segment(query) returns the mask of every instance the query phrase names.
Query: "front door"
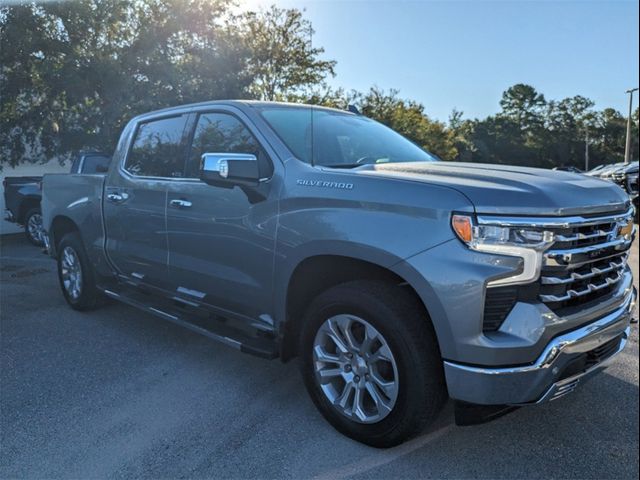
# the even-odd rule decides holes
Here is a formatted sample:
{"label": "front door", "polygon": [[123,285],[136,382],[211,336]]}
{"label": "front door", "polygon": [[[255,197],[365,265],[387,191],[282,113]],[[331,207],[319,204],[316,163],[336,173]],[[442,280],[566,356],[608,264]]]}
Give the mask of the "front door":
{"label": "front door", "polygon": [[201,301],[225,311],[248,317],[255,318],[270,310],[277,203],[277,192],[271,187],[266,199],[251,204],[244,191],[237,187],[228,188],[208,185],[198,180],[200,160],[203,153],[250,153],[259,157],[261,177],[268,179],[272,174],[272,163],[254,135],[239,118],[229,112],[220,111],[197,114],[192,141],[188,154],[186,176],[192,179],[168,186],[167,228],[170,253],[169,260],[169,275],[180,297]]}
{"label": "front door", "polygon": [[120,273],[128,277],[156,287],[168,288],[168,248],[166,228],[167,185],[184,175],[185,151],[183,137],[188,115],[178,115],[141,123],[137,127],[132,145],[123,164],[113,170],[106,182],[104,208],[108,256]]}

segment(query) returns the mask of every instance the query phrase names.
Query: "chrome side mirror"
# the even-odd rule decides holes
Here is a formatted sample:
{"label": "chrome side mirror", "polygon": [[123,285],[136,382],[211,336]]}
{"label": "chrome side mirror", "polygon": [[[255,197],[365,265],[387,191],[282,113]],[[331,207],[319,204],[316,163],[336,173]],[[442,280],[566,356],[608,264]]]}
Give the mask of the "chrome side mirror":
{"label": "chrome side mirror", "polygon": [[259,173],[258,160],[256,156],[252,154],[236,153],[206,153],[201,156],[200,179],[205,182],[212,185],[229,186],[239,185],[252,186],[258,185],[260,178]]}

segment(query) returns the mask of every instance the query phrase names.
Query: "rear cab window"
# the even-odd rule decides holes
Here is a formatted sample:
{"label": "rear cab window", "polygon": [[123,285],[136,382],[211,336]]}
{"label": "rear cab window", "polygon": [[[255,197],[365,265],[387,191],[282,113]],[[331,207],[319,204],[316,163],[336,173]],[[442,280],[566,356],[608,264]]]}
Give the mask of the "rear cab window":
{"label": "rear cab window", "polygon": [[84,160],[82,167],[82,173],[87,174],[94,174],[107,173],[109,165],[111,161],[111,157],[103,155],[87,155]]}

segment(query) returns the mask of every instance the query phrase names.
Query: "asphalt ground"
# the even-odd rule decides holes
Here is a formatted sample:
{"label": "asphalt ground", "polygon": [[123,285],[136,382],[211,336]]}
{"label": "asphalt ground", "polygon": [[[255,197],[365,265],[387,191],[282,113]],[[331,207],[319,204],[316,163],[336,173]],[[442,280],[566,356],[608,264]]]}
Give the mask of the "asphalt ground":
{"label": "asphalt ground", "polygon": [[[572,394],[548,404],[520,409],[488,424],[470,427],[454,426],[452,404],[447,405],[434,426],[418,438],[393,449],[377,450],[357,443],[335,432],[315,409],[305,391],[295,361],[287,364],[251,357],[132,308],[114,303],[87,314],[68,309],[58,288],[54,262],[18,236],[5,236],[0,241],[0,478],[297,478],[638,478],[638,328],[634,325],[631,341],[611,366]],[[630,257],[638,286],[638,244]]]}

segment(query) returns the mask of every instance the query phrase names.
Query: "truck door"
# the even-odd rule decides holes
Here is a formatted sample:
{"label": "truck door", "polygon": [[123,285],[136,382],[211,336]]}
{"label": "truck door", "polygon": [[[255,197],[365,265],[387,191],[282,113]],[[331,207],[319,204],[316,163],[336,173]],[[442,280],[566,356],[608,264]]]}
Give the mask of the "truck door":
{"label": "truck door", "polygon": [[143,121],[137,125],[131,145],[122,162],[111,171],[105,187],[104,213],[107,243],[106,249],[109,258],[121,274],[153,286],[167,288],[168,262],[168,249],[166,227],[167,185],[183,176],[185,160],[185,144],[183,137],[188,115],[184,114]]}
{"label": "truck door", "polygon": [[167,226],[169,242],[169,275],[178,295],[188,299],[202,301],[210,305],[248,317],[255,318],[270,310],[277,203],[277,187],[272,182],[266,199],[252,203],[239,187],[228,188],[208,185],[198,179],[201,155],[205,153],[248,153],[256,155],[260,163],[260,176],[266,179],[272,176],[273,164],[256,136],[260,133],[253,131],[237,116],[228,111],[221,111],[198,113],[195,119],[185,176],[190,179],[169,185],[167,209]]}

